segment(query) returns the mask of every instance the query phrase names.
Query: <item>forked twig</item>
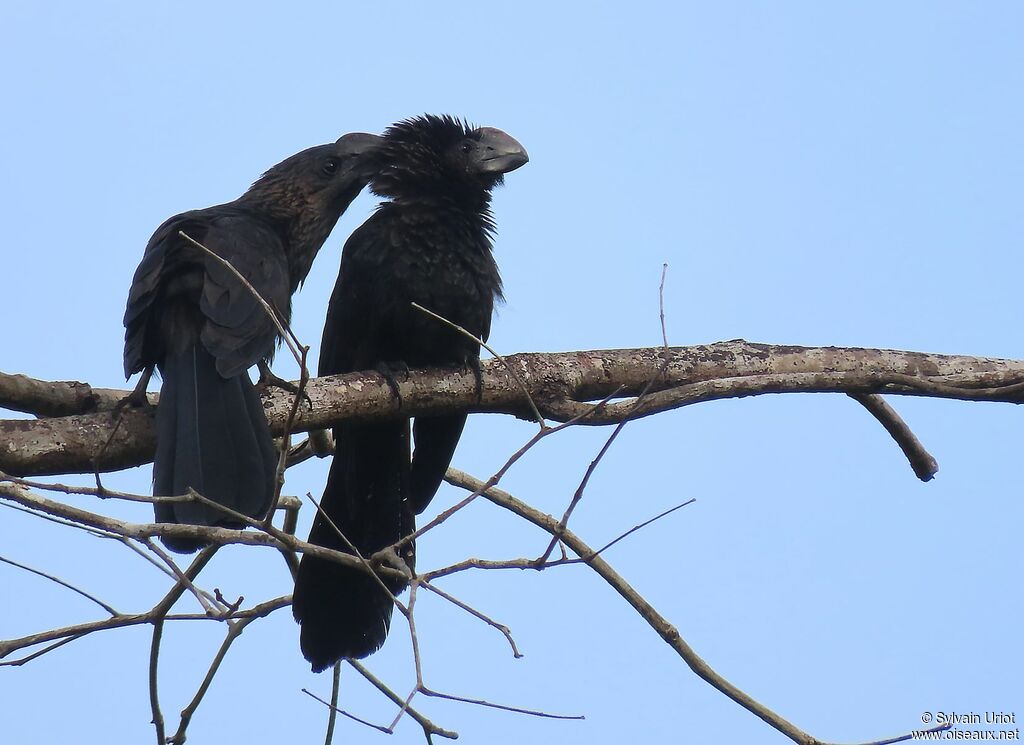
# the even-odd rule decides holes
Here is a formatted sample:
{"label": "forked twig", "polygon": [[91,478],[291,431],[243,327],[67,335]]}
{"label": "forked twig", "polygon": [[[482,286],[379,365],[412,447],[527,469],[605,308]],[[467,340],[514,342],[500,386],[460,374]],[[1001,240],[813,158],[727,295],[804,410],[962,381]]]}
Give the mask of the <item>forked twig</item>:
{"label": "forked twig", "polygon": [[[356,670],[369,682],[394,703],[401,707],[405,703],[401,697],[375,676],[361,663],[351,658],[345,661]],[[405,710],[422,728],[428,736],[435,734],[448,739],[458,739],[458,732],[443,729],[424,716],[411,706],[407,706]]]}
{"label": "forked twig", "polygon": [[518,649],[509,627],[496,621],[427,581],[420,580],[419,584],[428,590],[438,595],[487,624],[501,632],[508,642],[512,650],[514,658],[522,658],[523,654]]}
{"label": "forked twig", "polygon": [[352,714],[344,710],[337,708],[336,703],[328,702],[305,688],[302,688],[301,691],[320,703],[328,707],[332,715],[331,724],[327,736],[327,741],[328,745],[333,737],[333,715],[339,713],[348,718],[356,722],[385,734],[392,734],[393,730],[381,725],[375,724]]}
{"label": "forked twig", "polygon": [[[629,603],[641,616],[680,656],[689,667],[700,677],[734,701],[801,745],[809,745],[818,741],[720,676],[684,641],[678,630],[663,617],[631,586],[607,564],[601,556],[553,517],[540,512],[500,489],[491,488],[482,491],[483,496],[493,503],[518,515],[563,541],[578,557],[590,557],[585,562]],[[477,491],[484,483],[465,473],[453,474],[449,472],[449,481]]]}

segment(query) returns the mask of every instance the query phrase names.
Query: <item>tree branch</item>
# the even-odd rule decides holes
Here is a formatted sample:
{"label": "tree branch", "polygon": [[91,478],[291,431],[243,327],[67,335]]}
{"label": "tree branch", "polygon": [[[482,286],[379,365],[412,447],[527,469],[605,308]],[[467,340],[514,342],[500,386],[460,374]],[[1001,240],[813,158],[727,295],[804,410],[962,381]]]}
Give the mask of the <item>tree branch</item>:
{"label": "tree branch", "polygon": [[931,480],[938,471],[937,461],[924,447],[909,427],[894,409],[880,395],[855,393],[849,395],[860,404],[880,422],[904,453],[918,478],[926,482]]}
{"label": "tree branch", "polygon": [[[829,745],[824,741],[815,738],[750,696],[717,673],[687,643],[676,628],[649,603],[595,551],[552,516],[539,511],[506,492],[495,487],[487,488],[485,483],[463,472],[449,467],[445,479],[450,483],[470,491],[477,492],[493,503],[523,518],[559,539],[614,589],[680,657],[694,673],[735,702],[755,715],[799,745]],[[905,738],[895,738],[864,745],[897,742]]]}
{"label": "tree branch", "polygon": [[[656,348],[555,353],[524,353],[482,363],[482,396],[478,402],[474,373],[461,369],[434,369],[418,372],[398,382],[403,408],[377,373],[359,373],[311,379],[306,389],[313,408],[301,407],[293,430],[302,431],[325,428],[348,419],[374,420],[421,414],[441,414],[461,410],[500,412],[532,419],[523,389],[523,383],[544,415],[561,422],[578,415],[592,402],[621,388],[620,396],[637,396],[668,360],[663,373],[639,406],[634,399],[601,407],[580,422],[586,424],[615,424],[628,414],[635,418],[707,400],[785,392],[885,393],[1021,403],[1024,399],[1024,361],[859,348],[771,346],[738,340],[694,347]],[[107,411],[43,420],[0,420],[0,470],[19,476],[93,472],[93,460],[109,437],[116,421]],[[126,410],[120,428],[106,450],[100,470],[111,471],[150,462],[156,443],[151,411]],[[263,401],[273,431],[280,435],[291,411],[292,395],[272,390]],[[518,371],[514,377],[504,364]]]}
{"label": "tree branch", "polygon": [[[18,484],[5,482],[0,477],[0,500],[10,501],[41,513],[62,518],[82,526],[86,526],[118,536],[142,541],[155,537],[169,536],[188,539],[213,546],[233,544],[258,545],[309,554],[356,569],[365,570],[365,564],[357,558],[349,554],[308,543],[268,526],[259,531],[234,530],[225,528],[166,523],[132,523],[105,516],[46,498]],[[374,572],[382,577],[406,579],[404,574],[387,566],[373,565]],[[246,520],[252,525],[259,526],[256,521]]]}
{"label": "tree branch", "polygon": [[0,372],[0,408],[27,413],[42,417],[64,416],[111,409],[125,395],[125,391],[93,388],[87,383],[68,381],[49,382],[37,380],[21,374],[11,374]]}

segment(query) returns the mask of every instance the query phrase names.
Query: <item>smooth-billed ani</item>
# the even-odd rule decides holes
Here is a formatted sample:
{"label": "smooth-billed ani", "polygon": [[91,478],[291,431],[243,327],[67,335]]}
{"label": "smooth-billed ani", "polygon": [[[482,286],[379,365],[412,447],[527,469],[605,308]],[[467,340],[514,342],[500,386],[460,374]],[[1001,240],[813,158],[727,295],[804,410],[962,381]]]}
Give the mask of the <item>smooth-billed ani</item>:
{"label": "smooth-billed ani", "polygon": [[[381,138],[353,132],[332,143],[307,149],[272,167],[234,202],[178,214],[161,225],[150,239],[130,289],[125,316],[125,377],[144,371],[133,397],[144,399],[146,385],[155,365],[162,375],[161,395],[156,414],[157,444],[153,473],[155,496],[182,495],[188,486],[216,503],[258,520],[264,516],[272,503],[277,455],[261,403],[247,370],[272,358],[278,334],[276,325],[249,289],[224,265],[180,236],[182,231],[231,264],[275,310],[285,323],[290,317],[291,296],[305,278],[316,255],[339,218],[373,173],[367,155]],[[155,504],[156,521],[210,526],[243,527],[239,522],[210,505],[190,501]],[[193,540],[164,538],[164,543],[175,551],[192,552],[201,545]]]}
{"label": "smooth-billed ani", "polygon": [[[319,365],[319,375],[378,369],[387,375],[408,367],[467,366],[479,370],[479,344],[411,306],[414,301],[486,340],[495,300],[501,298],[501,282],[491,249],[495,227],[490,209],[491,189],[502,182],[504,174],[528,162],[527,153],[515,139],[494,128],[472,128],[454,117],[429,115],[398,122],[385,132],[382,144],[368,157],[375,165],[370,190],[387,199],[344,245],[339,276],[328,309]],[[410,462],[409,418],[374,423],[347,422],[334,428],[336,450],[320,507],[332,523],[317,514],[309,538],[310,542],[348,552],[340,531],[365,558],[415,532],[414,516],[424,509],[440,485],[466,421],[466,414],[445,416],[416,417],[413,429],[415,448]],[[386,638],[394,603],[375,578],[365,572],[306,555],[301,560],[293,600],[293,613],[301,625],[301,650],[317,672],[343,657],[362,658],[379,648]],[[399,549],[403,560],[413,568],[415,548],[410,540]],[[389,592],[398,593],[405,583],[385,580]]]}

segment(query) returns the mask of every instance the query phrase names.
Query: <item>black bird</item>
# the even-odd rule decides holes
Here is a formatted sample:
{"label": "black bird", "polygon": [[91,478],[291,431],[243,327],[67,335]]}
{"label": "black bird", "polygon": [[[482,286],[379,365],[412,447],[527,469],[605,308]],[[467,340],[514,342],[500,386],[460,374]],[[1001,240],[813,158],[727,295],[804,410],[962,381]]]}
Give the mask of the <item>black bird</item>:
{"label": "black bird", "polygon": [[[286,323],[290,317],[291,296],[304,280],[319,249],[347,207],[373,174],[366,155],[381,138],[354,132],[333,143],[309,148],[272,167],[235,201],[174,216],[159,227],[149,241],[130,288],[125,317],[125,376],[145,372],[130,399],[141,401],[155,365],[163,379],[156,415],[157,443],[153,474],[155,496],[182,495],[188,486],[217,503],[255,519],[263,518],[272,503],[277,455],[259,397],[246,371],[257,362],[265,374],[278,336],[277,327],[249,289],[227,267],[179,235],[180,230],[227,261],[252,285]],[[196,502],[155,504],[156,521],[207,526],[242,527],[240,523],[213,507]],[[201,545],[193,540],[164,538],[164,543],[175,551],[192,552]]]}
{"label": "black bird", "polygon": [[[473,128],[453,117],[428,115],[399,122],[385,132],[382,144],[368,157],[376,164],[370,190],[388,200],[345,242],[339,275],[328,310],[319,366],[319,375],[378,369],[394,384],[390,371],[429,366],[469,366],[479,371],[479,344],[411,306],[414,301],[486,340],[494,302],[501,297],[501,279],[491,251],[495,227],[489,206],[491,189],[502,182],[504,174],[528,162],[527,153],[516,140],[496,128]],[[440,485],[464,426],[466,414],[416,418],[413,430],[415,449],[410,463],[409,418],[376,423],[352,422],[334,427],[336,448],[321,506],[337,528],[318,514],[309,537],[311,543],[350,552],[337,530],[366,558],[415,531],[414,516],[425,508]],[[316,672],[344,657],[362,658],[380,648],[388,632],[393,602],[376,579],[362,571],[306,555],[301,560],[293,598],[293,612],[301,627],[301,650]],[[414,547],[409,540],[399,552],[411,569],[414,564]],[[389,580],[383,582],[393,594],[403,590],[404,582]]]}

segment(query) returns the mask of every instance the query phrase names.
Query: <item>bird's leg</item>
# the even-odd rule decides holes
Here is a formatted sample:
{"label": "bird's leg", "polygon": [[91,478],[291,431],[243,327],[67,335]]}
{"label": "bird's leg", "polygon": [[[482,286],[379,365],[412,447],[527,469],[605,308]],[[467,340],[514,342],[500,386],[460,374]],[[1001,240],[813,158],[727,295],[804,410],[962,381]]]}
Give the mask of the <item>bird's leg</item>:
{"label": "bird's leg", "polygon": [[261,392],[270,387],[276,387],[292,393],[298,393],[298,387],[294,384],[277,376],[270,368],[265,360],[258,360],[257,365],[260,375],[256,385],[257,389]]}
{"label": "bird's leg", "polygon": [[[270,368],[265,360],[259,360],[257,364],[260,376],[256,384],[257,391],[262,394],[270,387],[276,387],[296,395],[300,392],[298,386],[277,376]],[[311,410],[313,407],[311,399],[306,391],[302,391],[303,397]]]}
{"label": "bird's leg", "polygon": [[375,367],[376,371],[381,374],[398,403],[398,408],[402,409],[402,397],[399,389],[399,385],[395,373],[400,372],[406,381],[409,376],[409,366],[403,361],[399,360],[391,362],[379,361]]}
{"label": "bird's leg", "polygon": [[127,406],[134,408],[144,407],[150,409],[151,405],[147,396],[147,389],[154,370],[154,366],[149,366],[143,370],[139,380],[132,392],[116,403],[112,411],[112,416],[119,416],[124,408]]}
{"label": "bird's leg", "polygon": [[98,490],[102,493],[103,487],[100,476],[100,464],[107,450],[120,428],[125,407],[152,409],[152,405],[149,401],[147,394],[148,385],[154,370],[153,365],[144,369],[133,391],[116,403],[111,411],[111,416],[115,423],[108,437],[99,452],[93,460],[94,474]]}

